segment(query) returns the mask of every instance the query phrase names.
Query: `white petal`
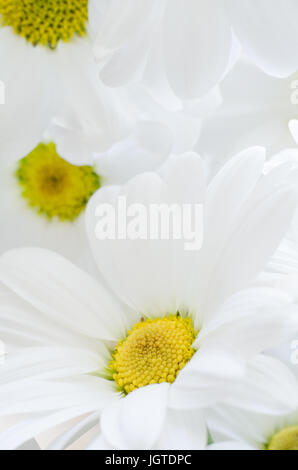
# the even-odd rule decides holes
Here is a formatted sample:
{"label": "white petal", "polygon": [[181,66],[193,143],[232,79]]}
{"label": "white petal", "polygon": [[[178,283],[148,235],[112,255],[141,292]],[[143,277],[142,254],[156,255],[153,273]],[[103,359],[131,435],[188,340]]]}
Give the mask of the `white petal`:
{"label": "white petal", "polygon": [[98,3],[96,0],[91,0],[91,5],[89,5],[89,10],[91,7],[91,23],[93,23],[92,15],[94,10],[100,8],[105,13],[101,15],[97,12],[98,18],[101,22],[97,24],[98,35],[95,44],[95,51],[99,51],[102,49],[115,49],[135,38],[135,35],[144,28],[144,25],[154,10],[154,4],[159,3],[154,0],[149,3],[145,0],[141,0],[136,4],[134,0],[127,0],[125,4],[120,0],[109,0],[106,5],[97,6],[96,9],[93,4]]}
{"label": "white petal", "polygon": [[284,364],[273,358],[264,355],[260,355],[249,362],[246,375],[232,391],[226,402],[231,405],[260,413],[276,415],[281,415],[293,412],[297,410],[298,398],[298,383],[296,378]]}
{"label": "white petal", "polygon": [[109,340],[119,340],[126,328],[124,315],[119,307],[100,284],[65,259],[54,253],[41,249],[26,248],[8,252],[2,256],[0,263],[0,271],[1,279],[5,284],[38,309],[72,329],[88,336],[101,338]]}
{"label": "white petal", "polygon": [[[265,156],[265,151],[261,148],[251,148],[237,155],[225,165],[222,169],[212,180],[208,185],[206,197],[206,206],[204,209],[205,220],[204,225],[204,239],[203,246],[197,256],[197,270],[189,281],[189,290],[195,301],[199,306],[198,310],[206,312],[206,306],[202,304],[203,300],[206,295],[210,281],[210,276],[212,272],[217,270],[218,255],[222,249],[227,238],[230,235],[234,221],[243,205],[256,185],[262,173]],[[214,288],[212,288],[212,297],[214,297]]]}
{"label": "white petal", "polygon": [[65,377],[96,372],[105,364],[100,356],[94,353],[82,349],[66,348],[45,347],[43,348],[27,348],[18,353],[8,355],[4,363],[1,367],[0,383],[2,386],[0,393],[5,390],[5,386],[16,381],[37,380],[65,378]]}
{"label": "white petal", "polygon": [[47,450],[64,450],[72,444],[86,433],[99,422],[99,417],[98,413],[94,413],[89,416],[81,421],[75,426],[74,426],[69,430],[54,440],[50,445]]}
{"label": "white petal", "polygon": [[60,90],[55,87],[57,78],[52,51],[39,47],[35,48],[23,38],[16,35],[12,32],[12,28],[1,28],[0,35],[0,75],[5,87],[5,105],[0,104],[0,125],[1,157],[8,159],[17,159],[25,156],[39,143],[60,98]]}
{"label": "white petal", "polygon": [[172,136],[169,129],[164,125],[157,122],[149,121],[139,121],[130,136],[111,147],[109,151],[97,155],[96,160],[98,171],[103,178],[105,184],[119,184],[125,182],[134,176],[141,173],[157,169],[164,161],[168,156],[172,147]]}
{"label": "white petal", "polygon": [[[190,251],[186,254],[184,247],[184,240],[173,240],[170,233],[170,240],[154,240],[150,239],[136,240],[97,240],[95,230],[97,222],[96,215],[96,209],[100,204],[107,203],[118,206],[118,196],[125,196],[127,205],[132,204],[144,204],[149,212],[152,204],[166,203],[171,204],[200,204],[204,196],[205,185],[202,163],[196,154],[189,153],[174,159],[164,168],[164,182],[158,175],[147,173],[136,177],[128,182],[122,189],[116,188],[103,189],[93,196],[87,208],[87,227],[89,238],[100,270],[120,298],[137,311],[150,316],[173,311],[185,303],[185,293],[187,289],[187,278],[185,274],[193,263],[193,256]],[[184,265],[179,264],[180,259]]]}
{"label": "white petal", "polygon": [[250,358],[259,353],[290,338],[298,328],[298,321],[297,312],[294,308],[290,297],[277,289],[263,288],[257,288],[239,292],[226,301],[215,315],[210,322],[206,321],[196,340],[195,344],[211,348],[220,346],[224,349],[232,351],[239,357],[246,359]]}
{"label": "white petal", "polygon": [[214,272],[204,278],[204,288],[202,294],[206,300],[204,311],[210,309],[212,304],[218,304],[228,296],[251,283],[265,266],[279,244],[289,227],[296,205],[296,198],[294,190],[286,187],[279,189],[271,187],[271,193],[268,186],[266,197],[257,197],[258,192],[248,200],[239,214],[238,218],[230,228],[229,236],[225,241],[225,245],[219,256]]}
{"label": "white petal", "polygon": [[38,417],[34,417],[24,421],[8,430],[0,435],[0,449],[5,450],[14,450],[26,442],[32,437],[51,428],[71,419],[84,413],[84,410],[79,408],[71,408],[69,409],[60,411],[48,415],[42,414]]}
{"label": "white petal", "polygon": [[107,352],[104,345],[99,345],[97,341],[82,336],[80,332],[71,331],[66,325],[58,324],[50,317],[42,317],[42,314],[11,291],[0,293],[0,337],[5,344],[6,351],[9,353],[22,348],[46,346],[68,346],[72,348],[84,348],[90,351],[95,351],[105,356]]}
{"label": "white petal", "polygon": [[48,133],[50,139],[56,143],[58,152],[65,159],[77,165],[88,164],[94,165],[94,152],[103,152],[111,145],[126,135],[130,126],[130,122],[133,117],[133,107],[127,99],[127,92],[123,90],[112,90],[102,84],[98,77],[98,68],[94,61],[89,41],[80,39],[68,44],[63,44],[57,51],[57,65],[60,75],[60,85],[63,90],[63,103],[56,114]]}
{"label": "white petal", "polygon": [[185,410],[181,411],[173,410],[168,410],[163,428],[160,436],[153,447],[156,451],[157,449],[178,450],[190,450],[192,449],[201,450],[205,449],[208,439],[206,425],[203,415],[201,411]]}
{"label": "white petal", "polygon": [[[126,196],[127,208],[131,204],[145,204],[146,208],[150,202],[158,201],[161,189],[161,180],[157,174],[151,173],[145,173],[132,179],[123,188],[108,186],[97,192],[91,199],[88,205],[86,217],[87,231],[96,262],[102,274],[106,279],[111,287],[123,301],[136,311],[141,316],[145,307],[147,312],[154,304],[160,302],[159,298],[151,294],[153,288],[158,288],[159,293],[166,284],[166,280],[160,275],[156,280],[156,265],[151,253],[156,249],[151,240],[141,240],[119,239],[117,232],[112,239],[97,240],[96,235],[96,228],[98,221],[96,214],[97,207],[104,204],[110,204],[117,209],[120,196]],[[154,307],[155,312],[159,305]],[[151,284],[155,278],[155,284]]]}
{"label": "white petal", "polygon": [[178,409],[199,409],[213,404],[223,399],[230,394],[230,389],[239,382],[245,371],[244,364],[235,354],[225,350],[214,347],[212,348],[202,348],[198,350],[191,360],[182,370],[170,388],[169,397],[169,406]]}
{"label": "white petal", "polygon": [[[289,132],[288,125],[289,119],[297,115],[296,106],[291,104],[289,96],[290,79],[279,79],[266,75],[262,71],[246,60],[241,60],[237,64],[221,83],[220,88],[223,102],[204,122],[200,138],[196,150],[203,155],[210,154],[213,174],[218,171],[224,162],[243,149],[255,145],[264,146],[269,156],[285,148],[292,147],[294,142]],[[214,140],[214,135],[221,136]]]}
{"label": "white petal", "polygon": [[130,449],[150,449],[153,445],[161,431],[166,415],[166,409],[169,384],[164,383],[140,388],[121,399],[113,403],[104,410],[101,417],[101,426],[103,434],[106,440],[114,447],[121,450]]}
{"label": "white petal", "polygon": [[173,89],[179,97],[185,99],[198,97],[211,90],[222,77],[228,65],[231,45],[231,30],[221,5],[213,0],[188,0],[186,9],[184,0],[171,0],[168,4],[164,20],[164,38],[163,51],[168,79]]}
{"label": "white petal", "polygon": [[[162,28],[155,34],[150,51],[148,55],[141,82],[150,95],[164,108],[173,112],[180,108],[181,108],[181,100],[176,95],[170,86],[167,75],[163,52],[161,47],[162,41]],[[190,149],[189,146],[185,151]]]}
{"label": "white petal", "polygon": [[296,0],[244,0],[240,2],[237,0],[229,0],[229,10],[233,27],[245,51],[258,66],[268,73],[280,77],[284,77],[289,75],[297,70],[298,58],[298,34],[296,24],[296,18],[298,14],[298,6]]}
{"label": "white petal", "polygon": [[[80,407],[83,409],[82,414],[101,410],[110,401],[115,397],[115,390],[111,382],[98,376],[88,375],[82,375],[78,377],[68,377],[51,381],[30,379],[30,377],[19,380],[15,373],[15,380],[10,383],[2,385],[0,393],[1,394],[0,415],[4,417],[21,413],[36,413],[53,411],[75,407]],[[30,372],[33,377],[32,368]]]}
{"label": "white petal", "polygon": [[[95,54],[98,60],[104,59],[106,55],[112,54],[107,60],[101,72],[101,80],[110,86],[117,86],[122,85],[140,78],[146,62],[147,55],[151,45],[152,39],[156,33],[163,10],[161,2],[156,0],[149,2],[142,0],[136,5],[134,1],[130,1],[123,9],[123,5],[119,0],[115,0],[110,5],[109,11],[104,17],[104,22],[96,39],[94,48]],[[119,19],[115,24],[115,18]]]}
{"label": "white petal", "polygon": [[92,439],[90,443],[86,446],[86,450],[113,450],[113,448],[107,441],[104,437],[102,433]]}
{"label": "white petal", "polygon": [[242,442],[245,446],[251,446],[257,449],[261,449],[266,442],[269,435],[272,421],[272,416],[249,412],[242,409],[231,406],[221,405],[216,406],[205,411],[205,415],[209,431],[215,443],[219,445],[227,440],[234,444]]}
{"label": "white petal", "polygon": [[95,40],[98,30],[98,25],[101,23],[109,5],[109,0],[101,0],[103,1],[99,2],[96,0],[89,0],[88,5],[88,18],[89,28],[88,32],[90,37],[94,40]]}

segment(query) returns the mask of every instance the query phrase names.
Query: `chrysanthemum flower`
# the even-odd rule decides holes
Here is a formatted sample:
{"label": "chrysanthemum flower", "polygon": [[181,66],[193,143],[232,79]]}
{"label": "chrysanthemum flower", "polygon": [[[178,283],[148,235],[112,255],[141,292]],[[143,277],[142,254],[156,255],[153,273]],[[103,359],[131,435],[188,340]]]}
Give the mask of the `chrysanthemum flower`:
{"label": "chrysanthemum flower", "polygon": [[[1,368],[0,415],[28,414],[28,419],[0,435],[1,448],[15,448],[38,434],[75,418],[80,419],[50,445],[52,449],[68,447],[91,428],[95,428],[95,435],[86,448],[146,449],[179,448],[204,448],[207,443],[207,433],[201,409],[219,402],[230,403],[237,399],[240,384],[245,380],[248,366],[258,353],[280,342],[297,329],[297,319],[289,296],[278,290],[253,286],[253,281],[264,266],[287,229],[295,204],[291,182],[276,172],[263,176],[264,152],[260,149],[251,149],[234,158],[205,188],[205,177],[201,161],[195,153],[172,158],[163,169],[162,176],[156,173],[146,173],[132,179],[124,186],[109,186],[98,191],[88,204],[87,228],[96,261],[115,296],[98,282],[58,255],[41,249],[25,248],[8,252],[2,256],[0,263],[0,277],[4,285],[0,306],[0,336],[7,347],[7,360]],[[115,204],[118,194],[126,195],[128,202],[155,203],[204,203],[204,245],[199,252],[184,251],[181,240],[110,240],[98,242],[94,231],[97,221],[94,210],[100,202]],[[246,394],[246,408],[256,411],[255,393]],[[262,379],[272,384],[271,369]],[[288,411],[297,405],[290,402]]]}
{"label": "chrysanthemum flower", "polygon": [[[32,151],[40,142],[43,134],[54,117],[60,154],[68,159],[68,155],[77,154],[86,163],[86,153],[90,157],[90,151],[104,151],[119,139],[125,137],[135,120],[151,119],[171,122],[176,129],[183,124],[185,136],[190,136],[191,130],[195,141],[201,121],[190,115],[182,116],[182,107],[179,100],[175,100],[175,112],[167,116],[165,111],[159,107],[157,113],[156,104],[147,97],[145,90],[136,93],[129,90],[113,90],[107,87],[98,79],[99,69],[94,59],[90,43],[93,32],[89,20],[88,10],[90,6],[90,17],[94,18],[94,9],[88,0],[41,0],[37,2],[30,0],[0,0],[0,79],[5,89],[5,105],[0,105],[0,115],[1,159],[20,158]],[[101,12],[106,3],[102,0],[96,1],[96,12]],[[136,102],[142,102],[142,106],[137,109]],[[63,151],[59,147],[62,140]]]}
{"label": "chrysanthemum flower", "polygon": [[93,58],[90,42],[88,15],[88,0],[0,0],[0,79],[5,89],[5,104],[0,106],[0,115],[1,159],[16,159],[26,155],[38,145],[52,117],[69,113],[73,120],[80,119],[80,125],[84,127],[86,109],[96,102],[100,120],[102,145],[110,140],[109,125],[114,117],[112,112],[119,109],[115,102],[119,96],[100,84],[98,77],[98,68]]}

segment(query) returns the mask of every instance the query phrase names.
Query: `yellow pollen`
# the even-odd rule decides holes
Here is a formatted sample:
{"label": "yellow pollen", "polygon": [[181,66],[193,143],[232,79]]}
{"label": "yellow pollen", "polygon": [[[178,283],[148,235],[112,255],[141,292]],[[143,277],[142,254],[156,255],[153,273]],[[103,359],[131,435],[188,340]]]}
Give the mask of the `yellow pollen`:
{"label": "yellow pollen", "polygon": [[266,450],[298,450],[298,425],[293,425],[295,426],[290,426],[285,428],[273,435]]}
{"label": "yellow pollen", "polygon": [[75,35],[82,36],[86,35],[86,25],[88,18],[88,0],[0,0],[0,21],[2,26],[8,26],[12,27],[15,33],[23,37],[35,46],[39,44],[50,48],[55,49],[60,40],[66,42],[70,41]]}
{"label": "yellow pollen", "polygon": [[19,161],[18,168],[16,172],[16,176],[22,189],[22,195],[31,207],[35,209],[38,213],[45,216],[50,219],[56,217],[62,221],[74,221],[84,209],[89,199],[92,195],[100,186],[100,178],[90,166],[75,166],[64,160],[57,154],[54,142],[49,144],[40,144],[29,154]]}
{"label": "yellow pollen", "polygon": [[127,394],[136,389],[150,384],[154,384],[166,382],[173,383],[180,371],[192,357],[196,350],[192,346],[197,334],[194,329],[190,318],[183,318],[178,314],[155,319],[146,319],[134,325],[133,329],[129,331],[127,337],[118,343],[113,353],[113,358],[110,364],[110,369],[114,380],[122,393]]}

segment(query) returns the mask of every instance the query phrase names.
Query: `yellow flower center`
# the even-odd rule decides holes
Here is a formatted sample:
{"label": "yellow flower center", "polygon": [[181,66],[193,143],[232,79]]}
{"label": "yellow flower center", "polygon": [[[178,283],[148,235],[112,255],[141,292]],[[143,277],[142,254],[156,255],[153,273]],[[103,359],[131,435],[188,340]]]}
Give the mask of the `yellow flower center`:
{"label": "yellow flower center", "polygon": [[60,40],[67,42],[71,40],[75,35],[84,36],[86,32],[86,23],[88,19],[88,0],[0,0],[0,6],[1,22],[2,26],[8,26],[12,27],[15,33],[23,37],[35,46],[39,44],[50,48],[55,49]]}
{"label": "yellow flower center", "polygon": [[27,200],[28,204],[40,214],[44,215],[48,218],[56,217],[62,221],[74,221],[84,209],[89,199],[92,195],[100,186],[100,178],[90,166],[75,166],[62,159],[57,153],[54,142],[49,144],[40,144],[27,156],[20,160],[16,174],[17,178],[22,189],[22,196]]}
{"label": "yellow flower center", "polygon": [[110,364],[112,375],[120,391],[127,394],[136,389],[151,384],[155,384],[165,382],[173,383],[179,372],[193,356],[195,350],[192,346],[197,334],[194,329],[190,318],[183,318],[178,314],[155,319],[146,319],[134,325],[133,329],[129,331],[126,338],[118,343],[113,353],[113,358]]}
{"label": "yellow flower center", "polygon": [[290,426],[283,429],[275,434],[271,439],[267,449],[270,450],[298,450],[298,425]]}

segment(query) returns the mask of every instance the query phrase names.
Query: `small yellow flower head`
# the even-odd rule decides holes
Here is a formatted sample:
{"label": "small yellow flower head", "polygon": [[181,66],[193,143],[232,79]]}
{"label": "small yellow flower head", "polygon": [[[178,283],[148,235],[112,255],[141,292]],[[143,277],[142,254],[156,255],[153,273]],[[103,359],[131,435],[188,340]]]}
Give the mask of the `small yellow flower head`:
{"label": "small yellow flower head", "polygon": [[88,18],[88,0],[0,0],[0,21],[2,26],[8,26],[12,27],[15,33],[23,37],[35,46],[40,45],[55,49],[60,40],[66,42],[70,41],[75,35],[82,36],[86,35],[86,25]]}
{"label": "small yellow flower head", "polygon": [[194,329],[190,318],[183,318],[178,314],[155,319],[146,319],[134,325],[133,329],[129,331],[127,337],[118,343],[113,353],[113,359],[110,364],[110,368],[112,376],[121,392],[127,394],[136,389],[151,384],[156,384],[166,382],[170,383],[174,382],[179,372],[193,356],[195,350],[192,345],[196,337],[196,333]]}
{"label": "small yellow flower head", "polygon": [[283,429],[276,433],[271,439],[267,448],[269,450],[298,450],[298,425],[293,425],[295,426],[290,426]]}
{"label": "small yellow flower head", "polygon": [[40,214],[45,216],[50,219],[56,217],[61,221],[74,221],[84,209],[89,199],[92,195],[100,186],[100,178],[90,166],[75,166],[64,160],[57,154],[54,142],[49,144],[40,144],[29,154],[19,161],[18,168],[16,172],[16,176],[22,189],[22,196],[27,200],[28,204]]}

